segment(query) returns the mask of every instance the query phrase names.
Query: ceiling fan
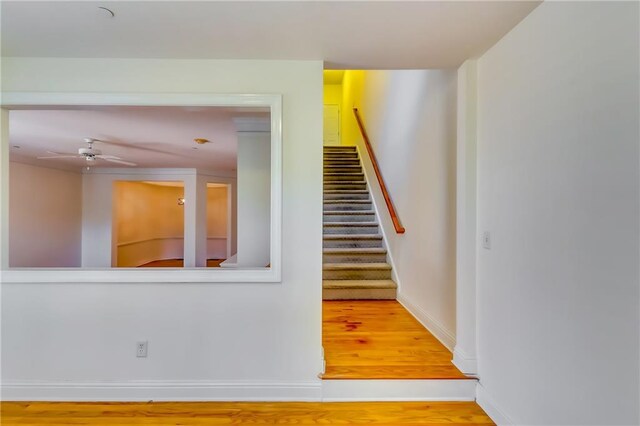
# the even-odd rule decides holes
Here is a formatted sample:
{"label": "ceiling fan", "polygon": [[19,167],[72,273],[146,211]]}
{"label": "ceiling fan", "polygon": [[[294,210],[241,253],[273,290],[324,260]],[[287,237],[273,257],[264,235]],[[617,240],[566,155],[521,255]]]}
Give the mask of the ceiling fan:
{"label": "ceiling fan", "polygon": [[51,156],[37,157],[39,159],[53,159],[76,158],[84,158],[88,166],[93,165],[99,160],[103,160],[108,162],[120,164],[128,166],[135,166],[138,164],[122,160],[120,157],[109,155],[103,155],[101,151],[93,147],[94,142],[104,142],[97,139],[91,138],[85,138],[84,141],[89,146],[79,148],[77,154],[69,153],[62,153],[51,151],[47,152],[55,155]]}

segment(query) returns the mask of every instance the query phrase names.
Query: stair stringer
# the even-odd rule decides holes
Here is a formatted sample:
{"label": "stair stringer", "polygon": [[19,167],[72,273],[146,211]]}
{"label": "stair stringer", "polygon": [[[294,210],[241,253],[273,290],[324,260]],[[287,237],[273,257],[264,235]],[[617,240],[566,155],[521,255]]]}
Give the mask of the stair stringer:
{"label": "stair stringer", "polygon": [[402,286],[400,278],[398,273],[398,269],[393,257],[392,251],[388,244],[387,232],[391,223],[389,215],[385,216],[384,222],[380,212],[382,208],[386,212],[386,204],[372,166],[371,160],[367,151],[361,148],[360,144],[348,146],[355,146],[361,163],[365,179],[367,183],[372,204],[382,237],[383,248],[387,250],[387,261],[391,266],[391,278],[397,285],[397,295],[401,293]]}

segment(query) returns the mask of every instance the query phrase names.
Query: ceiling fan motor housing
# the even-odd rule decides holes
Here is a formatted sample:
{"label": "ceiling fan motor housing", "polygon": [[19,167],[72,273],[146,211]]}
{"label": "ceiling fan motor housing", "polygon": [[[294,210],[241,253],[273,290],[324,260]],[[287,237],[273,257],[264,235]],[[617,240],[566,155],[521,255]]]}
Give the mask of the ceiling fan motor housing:
{"label": "ceiling fan motor housing", "polygon": [[89,156],[96,155],[100,155],[101,153],[101,151],[97,149],[91,148],[79,148],[78,153],[81,155]]}

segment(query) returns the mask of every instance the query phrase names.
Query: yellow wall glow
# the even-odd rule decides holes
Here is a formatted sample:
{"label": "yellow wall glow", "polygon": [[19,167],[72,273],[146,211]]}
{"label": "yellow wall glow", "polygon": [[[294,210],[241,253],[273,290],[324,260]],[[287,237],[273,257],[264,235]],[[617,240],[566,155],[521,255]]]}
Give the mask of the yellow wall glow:
{"label": "yellow wall glow", "polygon": [[[340,135],[340,144],[344,143],[342,136],[342,129],[341,118],[344,114],[342,110],[343,98],[343,88],[342,81],[346,72],[342,70],[325,70],[323,73],[324,80],[323,89],[323,101],[324,105],[336,105],[338,108],[338,113],[340,117],[339,131]],[[325,137],[329,131],[332,135],[336,129],[334,126],[335,121],[325,118],[324,127]]]}
{"label": "yellow wall glow", "polygon": [[362,138],[353,112],[353,107],[359,107],[361,103],[365,77],[365,71],[359,70],[346,70],[344,76],[342,86],[342,116],[341,127],[342,143],[345,145],[356,145],[356,142]]}
{"label": "yellow wall glow", "polygon": [[323,94],[324,104],[337,105],[342,105],[343,88],[342,84],[324,84],[323,89]]}

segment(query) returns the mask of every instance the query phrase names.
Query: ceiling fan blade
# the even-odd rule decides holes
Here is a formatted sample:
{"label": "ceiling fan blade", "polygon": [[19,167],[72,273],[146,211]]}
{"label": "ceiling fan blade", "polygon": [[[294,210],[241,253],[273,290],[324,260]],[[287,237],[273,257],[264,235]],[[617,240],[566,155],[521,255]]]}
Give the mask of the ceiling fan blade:
{"label": "ceiling fan blade", "polygon": [[129,166],[135,166],[138,164],[134,163],[125,161],[117,159],[105,158],[102,156],[98,158],[109,162],[121,164]]}
{"label": "ceiling fan blade", "polygon": [[57,155],[55,156],[49,156],[37,157],[37,159],[55,159],[74,158],[83,158],[83,156],[79,155]]}
{"label": "ceiling fan blade", "polygon": [[49,154],[51,154],[59,156],[76,156],[79,154],[75,153],[63,152],[49,151],[45,151]]}
{"label": "ceiling fan blade", "polygon": [[98,158],[106,160],[121,160],[121,158],[116,156],[110,155],[105,155],[99,154],[101,155],[95,155],[96,158]]}

